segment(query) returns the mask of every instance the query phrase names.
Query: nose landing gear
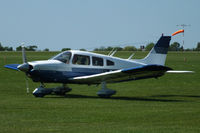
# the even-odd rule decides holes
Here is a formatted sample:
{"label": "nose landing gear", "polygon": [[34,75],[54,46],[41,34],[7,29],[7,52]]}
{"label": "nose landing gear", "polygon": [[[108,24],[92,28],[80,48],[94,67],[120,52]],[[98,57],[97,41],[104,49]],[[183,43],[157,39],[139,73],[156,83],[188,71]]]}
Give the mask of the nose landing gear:
{"label": "nose landing gear", "polygon": [[66,84],[63,84],[63,86],[54,88],[45,88],[43,83],[41,83],[40,87],[36,88],[33,92],[33,95],[36,97],[45,97],[43,96],[52,94],[61,95],[65,95],[65,93],[69,92],[73,89],[69,88]]}

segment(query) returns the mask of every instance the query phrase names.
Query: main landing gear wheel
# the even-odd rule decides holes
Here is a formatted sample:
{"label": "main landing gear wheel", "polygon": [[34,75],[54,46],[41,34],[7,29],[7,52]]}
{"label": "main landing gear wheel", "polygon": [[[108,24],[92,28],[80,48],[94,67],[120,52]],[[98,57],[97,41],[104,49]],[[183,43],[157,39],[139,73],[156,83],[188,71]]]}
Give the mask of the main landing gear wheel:
{"label": "main landing gear wheel", "polygon": [[106,86],[106,82],[102,82],[101,85],[102,85],[102,89],[97,92],[97,95],[102,98],[108,98],[117,93],[115,92],[117,91],[110,89],[109,90]]}

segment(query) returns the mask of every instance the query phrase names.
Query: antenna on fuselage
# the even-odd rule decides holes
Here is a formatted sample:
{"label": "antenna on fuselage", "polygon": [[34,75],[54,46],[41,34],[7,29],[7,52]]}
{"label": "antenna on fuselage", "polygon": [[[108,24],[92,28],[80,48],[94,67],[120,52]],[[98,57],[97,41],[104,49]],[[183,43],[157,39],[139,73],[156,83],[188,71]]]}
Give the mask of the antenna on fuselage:
{"label": "antenna on fuselage", "polygon": [[133,59],[131,58],[136,54],[134,53],[130,55],[128,59],[129,60]]}
{"label": "antenna on fuselage", "polygon": [[112,52],[110,56],[112,56],[118,51],[116,50],[113,52]]}
{"label": "antenna on fuselage", "polygon": [[114,48],[109,52],[108,56],[110,56],[114,50],[116,48]]}

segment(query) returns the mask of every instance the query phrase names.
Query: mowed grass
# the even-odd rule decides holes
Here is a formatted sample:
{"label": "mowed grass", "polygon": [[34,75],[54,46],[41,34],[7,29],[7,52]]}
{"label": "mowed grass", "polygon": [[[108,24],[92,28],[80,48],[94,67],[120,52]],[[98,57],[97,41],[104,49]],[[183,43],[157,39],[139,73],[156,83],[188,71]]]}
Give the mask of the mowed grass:
{"label": "mowed grass", "polygon": [[[187,133],[200,132],[200,53],[196,52],[170,52],[167,58],[166,65],[175,69],[176,70],[191,70],[196,72],[193,74],[167,74],[157,79],[149,79],[113,84],[108,84],[108,87],[117,90],[117,94],[108,99],[97,98],[96,93],[100,88],[100,86],[74,85],[69,85],[73,90],[64,97],[52,95],[41,98],[36,98],[31,94],[26,95],[25,73],[7,69],[3,67],[5,64],[22,63],[21,52],[0,52],[0,132],[7,132],[20,133],[18,132],[39,133],[52,132],[56,133],[65,132],[75,133],[79,132],[84,133],[104,133],[108,132],[119,133],[131,133],[135,132],[144,133],[178,133],[176,132]],[[56,52],[27,52],[27,57],[29,61],[47,59],[58,53]],[[117,52],[116,56],[124,58],[128,58],[131,54],[131,52]],[[135,52],[134,58],[143,58],[148,52]],[[39,83],[34,83],[29,79],[30,90],[32,91],[39,86]],[[50,84],[46,87],[58,86],[60,84]]]}

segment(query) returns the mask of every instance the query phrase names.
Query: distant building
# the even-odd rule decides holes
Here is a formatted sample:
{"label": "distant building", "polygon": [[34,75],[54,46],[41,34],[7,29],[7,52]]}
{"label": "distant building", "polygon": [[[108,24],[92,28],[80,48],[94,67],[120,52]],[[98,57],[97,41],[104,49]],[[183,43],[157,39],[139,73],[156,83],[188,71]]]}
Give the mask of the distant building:
{"label": "distant building", "polygon": [[141,51],[145,51],[145,46],[143,45],[140,46]]}

